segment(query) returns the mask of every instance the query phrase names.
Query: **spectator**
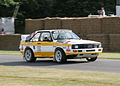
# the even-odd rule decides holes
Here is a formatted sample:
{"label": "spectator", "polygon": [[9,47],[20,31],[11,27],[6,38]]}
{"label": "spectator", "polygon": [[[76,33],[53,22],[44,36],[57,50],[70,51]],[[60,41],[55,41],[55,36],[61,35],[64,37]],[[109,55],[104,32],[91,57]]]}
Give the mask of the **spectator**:
{"label": "spectator", "polygon": [[2,28],[0,32],[0,34],[5,34],[4,28]]}
{"label": "spectator", "polygon": [[102,12],[102,16],[106,16],[105,13],[105,11],[103,7],[101,8]]}
{"label": "spectator", "polygon": [[105,11],[103,7],[102,6],[101,10],[98,10],[98,12],[100,15],[101,16],[105,17],[106,15],[105,16]]}

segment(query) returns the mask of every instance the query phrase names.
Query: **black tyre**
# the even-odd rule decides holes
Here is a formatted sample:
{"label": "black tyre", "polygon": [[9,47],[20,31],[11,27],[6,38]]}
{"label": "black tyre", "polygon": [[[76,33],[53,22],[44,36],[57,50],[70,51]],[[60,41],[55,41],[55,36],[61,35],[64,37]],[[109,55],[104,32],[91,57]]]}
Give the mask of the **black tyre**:
{"label": "black tyre", "polygon": [[67,58],[63,50],[61,49],[56,49],[55,52],[54,61],[58,63],[65,63],[67,60]]}
{"label": "black tyre", "polygon": [[36,60],[36,58],[35,58],[33,53],[31,49],[26,49],[25,52],[25,56],[24,57],[27,63],[28,62],[35,62]]}
{"label": "black tyre", "polygon": [[91,62],[96,61],[97,57],[93,57],[95,58],[86,58],[87,61]]}

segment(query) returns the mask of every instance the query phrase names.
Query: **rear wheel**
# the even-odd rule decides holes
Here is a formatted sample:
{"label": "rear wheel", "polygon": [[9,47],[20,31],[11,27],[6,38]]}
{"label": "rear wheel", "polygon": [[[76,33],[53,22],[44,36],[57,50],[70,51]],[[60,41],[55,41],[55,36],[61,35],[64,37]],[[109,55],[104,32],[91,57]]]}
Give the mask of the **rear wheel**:
{"label": "rear wheel", "polygon": [[33,50],[27,49],[25,51],[25,56],[24,56],[26,61],[29,62],[35,62],[36,61],[36,57],[35,59],[33,52],[31,51]]}
{"label": "rear wheel", "polygon": [[93,57],[95,58],[86,58],[87,61],[91,62],[96,61],[97,57]]}
{"label": "rear wheel", "polygon": [[67,60],[66,56],[63,50],[61,49],[56,49],[55,51],[55,55],[54,60],[58,63],[65,63]]}

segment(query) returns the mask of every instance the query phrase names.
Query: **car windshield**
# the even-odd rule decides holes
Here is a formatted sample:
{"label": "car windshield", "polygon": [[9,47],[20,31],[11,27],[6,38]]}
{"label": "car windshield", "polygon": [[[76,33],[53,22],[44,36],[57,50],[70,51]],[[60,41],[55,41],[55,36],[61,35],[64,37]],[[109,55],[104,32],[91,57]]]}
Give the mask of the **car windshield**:
{"label": "car windshield", "polygon": [[80,39],[76,34],[71,31],[54,31],[52,32],[53,38],[54,40],[58,40],[71,39]]}

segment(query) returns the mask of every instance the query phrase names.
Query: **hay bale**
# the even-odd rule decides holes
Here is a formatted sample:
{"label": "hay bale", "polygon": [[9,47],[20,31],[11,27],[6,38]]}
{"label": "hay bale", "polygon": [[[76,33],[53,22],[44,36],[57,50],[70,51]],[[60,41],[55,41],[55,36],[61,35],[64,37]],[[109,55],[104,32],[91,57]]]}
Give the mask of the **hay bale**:
{"label": "hay bale", "polygon": [[109,35],[107,34],[90,34],[86,36],[88,37],[87,38],[91,40],[100,41],[100,42],[105,44],[109,44],[110,39],[109,41]]}
{"label": "hay bale", "polygon": [[45,30],[50,29],[69,29],[74,30],[72,31],[78,34],[82,34],[85,33],[89,34],[94,33],[101,33],[101,20],[98,18],[45,18],[44,20],[42,19],[27,19],[26,22],[26,33],[30,33],[34,31],[35,30],[37,30],[37,28],[40,29],[47,29]]}
{"label": "hay bale", "polygon": [[94,34],[100,34],[101,32],[101,19],[99,18],[85,18],[81,19],[81,33]]}
{"label": "hay bale", "polygon": [[120,46],[119,48],[120,44],[120,34],[110,34],[110,49],[111,51],[115,51],[119,52],[120,50]]}
{"label": "hay bale", "polygon": [[104,49],[104,51],[109,51],[109,47],[110,43],[109,35],[107,34],[90,34],[86,36],[88,37],[87,38],[88,40],[92,40],[96,41],[101,42]]}
{"label": "hay bale", "polygon": [[0,35],[0,50],[19,50],[19,46],[21,35],[17,34],[13,34],[15,35]]}
{"label": "hay bale", "polygon": [[110,34],[110,44],[120,44],[120,34]]}
{"label": "hay bale", "polygon": [[119,46],[112,44],[108,45],[110,46],[110,51],[113,52],[120,52],[120,50]]}
{"label": "hay bale", "polygon": [[45,25],[44,26],[45,30],[54,29],[61,29],[62,28],[62,24],[60,19],[58,18],[45,18]]}
{"label": "hay bale", "polygon": [[102,21],[102,33],[110,34],[114,34],[117,33],[115,34],[120,33],[120,17],[106,17],[101,19]]}
{"label": "hay bale", "polygon": [[78,35],[81,39],[86,40],[87,39],[87,35],[85,34],[78,34]]}
{"label": "hay bale", "polygon": [[37,30],[43,30],[44,28],[44,19],[26,19],[25,24],[26,24],[25,27],[25,32],[27,33],[31,33]]}
{"label": "hay bale", "polygon": [[81,20],[78,18],[64,18],[60,19],[62,20],[62,28],[67,29],[69,29],[78,34],[80,34],[81,33],[80,28],[81,24]]}
{"label": "hay bale", "polygon": [[61,19],[62,21],[62,28],[65,28],[73,30],[75,33],[81,34],[85,33],[89,34],[96,33],[101,33],[101,22],[100,18],[63,18]]}

